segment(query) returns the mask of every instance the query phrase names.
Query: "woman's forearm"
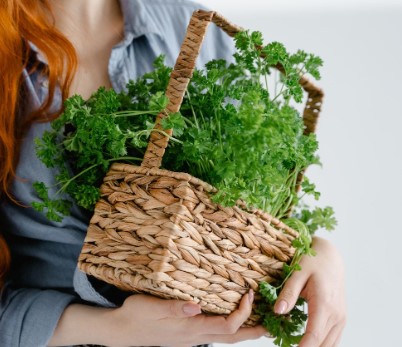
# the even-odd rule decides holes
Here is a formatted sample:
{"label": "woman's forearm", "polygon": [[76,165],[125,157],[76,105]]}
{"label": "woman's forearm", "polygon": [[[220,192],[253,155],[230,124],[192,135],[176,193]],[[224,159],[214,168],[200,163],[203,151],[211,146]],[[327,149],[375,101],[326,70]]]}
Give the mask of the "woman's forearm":
{"label": "woman's forearm", "polygon": [[267,332],[260,326],[249,328],[241,328],[251,313],[254,296],[253,291],[243,296],[238,309],[227,317],[211,316],[202,315],[199,304],[176,300],[166,300],[140,294],[129,296],[121,307],[114,309],[100,308],[76,304],[69,305],[64,312],[51,339],[49,346],[71,345],[78,344],[97,344],[116,347],[131,346],[145,346],[180,345],[189,346],[216,342],[223,343],[233,343],[261,337]]}
{"label": "woman's forearm", "polygon": [[50,341],[48,346],[60,346],[84,344],[105,344],[111,341],[113,330],[111,327],[110,312],[114,309],[94,307],[80,304],[72,304],[66,308],[59,321],[53,336]]}

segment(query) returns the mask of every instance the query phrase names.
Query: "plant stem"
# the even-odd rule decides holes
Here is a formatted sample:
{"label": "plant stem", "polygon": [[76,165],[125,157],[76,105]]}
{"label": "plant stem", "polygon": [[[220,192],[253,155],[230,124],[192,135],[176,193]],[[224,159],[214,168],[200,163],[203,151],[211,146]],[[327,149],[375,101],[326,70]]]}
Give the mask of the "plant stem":
{"label": "plant stem", "polygon": [[144,115],[148,114],[152,115],[156,115],[160,113],[160,111],[119,111],[112,114],[112,115],[117,118],[118,117],[126,117]]}
{"label": "plant stem", "polygon": [[[93,166],[88,167],[73,177],[68,180],[56,193],[56,195],[59,195],[62,191],[63,193],[68,186],[68,185],[82,175],[98,166],[99,166],[103,163],[99,163],[95,164],[91,165]],[[142,158],[140,158],[127,156],[125,157],[121,157],[105,160],[106,162],[110,162],[124,160],[135,160],[142,161]]]}

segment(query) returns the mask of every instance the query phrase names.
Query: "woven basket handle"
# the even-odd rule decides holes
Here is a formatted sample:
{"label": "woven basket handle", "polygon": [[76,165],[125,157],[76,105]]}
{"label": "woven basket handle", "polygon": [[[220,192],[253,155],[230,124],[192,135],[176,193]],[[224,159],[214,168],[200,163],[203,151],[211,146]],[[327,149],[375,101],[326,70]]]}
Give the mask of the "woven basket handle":
{"label": "woven basket handle", "polygon": [[[243,30],[241,27],[232,24],[219,14],[212,11],[197,10],[193,14],[187,29],[186,35],[181,47],[180,53],[177,59],[168,84],[166,95],[169,99],[169,103],[167,107],[167,112],[162,112],[158,114],[155,124],[154,129],[162,129],[161,123],[162,119],[170,113],[178,112],[181,106],[187,87],[192,76],[201,47],[204,38],[209,24],[213,22],[231,37]],[[323,92],[306,78],[302,77],[299,82],[308,95],[307,103],[304,110],[303,116],[305,127],[305,135],[314,132],[321,107],[323,96]],[[169,140],[169,137],[158,131],[153,131],[150,136],[149,142],[141,166],[149,168],[160,168],[163,156]],[[172,135],[172,129],[164,130],[169,136]],[[277,68],[281,71],[281,65]]]}

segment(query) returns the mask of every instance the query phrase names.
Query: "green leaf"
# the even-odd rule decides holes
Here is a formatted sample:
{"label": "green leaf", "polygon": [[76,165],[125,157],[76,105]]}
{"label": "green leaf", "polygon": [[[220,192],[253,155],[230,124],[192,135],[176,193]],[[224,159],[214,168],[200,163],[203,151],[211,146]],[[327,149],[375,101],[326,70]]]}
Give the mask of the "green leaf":
{"label": "green leaf", "polygon": [[157,92],[157,93],[151,96],[149,106],[151,111],[152,110],[161,111],[165,109],[168,105],[169,104],[169,100],[167,96],[162,92]]}
{"label": "green leaf", "polygon": [[174,136],[179,137],[184,133],[186,125],[185,122],[184,117],[179,113],[170,113],[166,118],[162,119],[161,123],[163,128],[166,129],[173,129],[173,132]]}
{"label": "green leaf", "polygon": [[320,207],[316,207],[313,209],[309,209],[305,208],[300,210],[300,211],[294,215],[309,228],[310,233],[314,234],[318,229],[322,228],[330,231],[334,230],[337,224],[337,221],[334,215],[333,207],[326,207],[322,208]]}
{"label": "green leaf", "polygon": [[257,303],[256,311],[261,316],[262,324],[274,338],[274,344],[281,347],[294,346],[298,345],[303,335],[302,330],[303,332],[307,319],[307,315],[304,311],[304,299],[299,298],[294,308],[289,313],[282,315],[275,314],[273,311],[274,304],[281,290],[265,282],[260,282],[259,289],[259,293],[261,298]]}
{"label": "green leaf", "polygon": [[37,201],[32,203],[32,207],[36,210],[40,212],[45,212],[46,216],[49,220],[57,222],[61,222],[64,216],[69,214],[71,207],[71,201],[63,199],[50,199],[48,195],[48,189],[43,182],[34,182],[33,187],[36,192],[38,196],[42,201]]}

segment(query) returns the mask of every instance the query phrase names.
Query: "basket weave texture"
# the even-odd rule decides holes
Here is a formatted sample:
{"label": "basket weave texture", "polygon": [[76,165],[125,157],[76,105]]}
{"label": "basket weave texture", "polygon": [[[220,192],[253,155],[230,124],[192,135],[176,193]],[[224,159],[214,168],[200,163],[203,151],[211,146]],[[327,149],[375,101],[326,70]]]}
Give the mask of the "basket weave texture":
{"label": "basket weave texture", "polygon": [[[241,298],[251,288],[256,292],[260,281],[272,282],[281,279],[282,265],[291,261],[295,251],[291,243],[299,234],[277,219],[259,210],[250,210],[240,202],[234,207],[222,207],[212,202],[209,196],[217,190],[210,185],[188,174],[160,169],[163,155],[168,143],[168,137],[156,131],[151,134],[147,150],[141,166],[116,163],[112,165],[101,187],[101,198],[96,205],[78,263],[80,269],[123,290],[147,293],[169,299],[192,300],[200,304],[204,312],[215,314],[229,314],[236,309]],[[169,99],[168,112],[178,112],[192,74],[199,51],[209,23],[213,22],[232,37],[242,29],[230,23],[217,13],[199,10],[193,13],[181,51],[171,75],[166,94]],[[307,104],[303,114],[307,133],[314,131],[324,93],[303,77],[300,82],[308,94]],[[160,129],[161,120],[167,113],[162,113],[157,116],[155,128]],[[252,314],[247,323],[252,326],[258,321],[258,315]]]}

